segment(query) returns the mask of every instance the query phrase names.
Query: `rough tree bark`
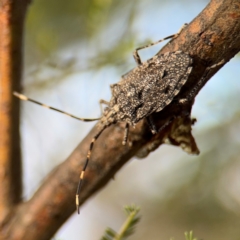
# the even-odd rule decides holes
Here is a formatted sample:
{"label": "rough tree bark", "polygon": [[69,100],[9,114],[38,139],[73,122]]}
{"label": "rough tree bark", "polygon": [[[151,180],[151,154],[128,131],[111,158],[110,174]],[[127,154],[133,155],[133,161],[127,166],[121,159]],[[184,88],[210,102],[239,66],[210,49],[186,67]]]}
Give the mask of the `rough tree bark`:
{"label": "rough tree bark", "polygon": [[[191,127],[192,121],[186,113],[190,112],[195,97],[181,105],[178,104],[174,101],[162,111],[153,115],[154,122],[157,124],[158,128],[165,126],[159,133],[153,136],[144,121],[139,122],[136,129],[131,129],[130,133],[130,137],[132,141],[132,147],[122,146],[123,128],[123,124],[117,124],[106,129],[97,142],[93,150],[91,160],[85,176],[84,186],[81,193],[81,203],[85,202],[90,196],[108,183],[119,169],[133,156],[144,157],[164,142],[168,142],[181,147],[187,152],[197,154],[198,150],[191,132]],[[84,163],[91,139],[95,135],[98,130],[96,125],[85,138],[66,160],[52,171],[52,172],[28,202],[22,203],[16,201],[12,203],[11,210],[5,218],[4,222],[1,226],[1,235],[2,239],[16,240],[19,239],[32,240],[49,239],[75,210],[75,193],[78,180],[79,172]],[[184,98],[197,84],[207,67],[219,62],[224,59],[226,64],[240,49],[240,2],[237,0],[212,0],[207,6],[181,33],[178,37],[165,46],[159,53],[163,53],[169,51],[181,50],[190,54],[194,58],[193,70],[187,83],[179,94],[179,98]],[[0,197],[2,206],[6,202],[11,195],[7,194]],[[211,70],[206,80],[216,73],[220,66]],[[1,171],[7,169],[7,166],[2,165]],[[14,186],[12,185],[6,185],[10,190]],[[15,61],[20,61],[18,57]],[[11,90],[7,90],[9,95]],[[10,133],[5,133],[8,137]]]}
{"label": "rough tree bark", "polygon": [[[0,174],[1,191],[0,198],[0,229],[3,229],[5,225],[11,217],[12,211],[14,207],[21,203],[22,187],[21,151],[20,150],[20,137],[19,130],[20,104],[12,95],[12,91],[16,89],[20,90],[22,66],[22,45],[24,20],[27,4],[26,0],[15,1],[1,0],[0,3],[0,95]],[[2,230],[0,236],[0,238],[4,232]]]}

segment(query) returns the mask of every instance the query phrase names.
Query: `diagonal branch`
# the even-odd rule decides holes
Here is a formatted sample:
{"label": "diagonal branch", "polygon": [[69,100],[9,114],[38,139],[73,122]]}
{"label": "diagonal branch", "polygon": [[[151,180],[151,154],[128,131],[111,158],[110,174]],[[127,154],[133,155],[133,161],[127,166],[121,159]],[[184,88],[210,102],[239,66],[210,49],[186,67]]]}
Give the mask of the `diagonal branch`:
{"label": "diagonal branch", "polygon": [[[174,144],[184,147],[188,144],[186,151],[193,153],[198,153],[197,147],[191,134],[191,126],[192,122],[186,113],[190,113],[194,98],[184,104],[180,105],[173,101],[171,104],[162,111],[153,115],[153,118],[159,128],[166,126],[159,133],[153,136],[148,129],[144,121],[139,122],[136,129],[131,129],[130,133],[130,137],[132,141],[132,147],[122,146],[123,128],[123,124],[117,124],[106,129],[97,142],[93,150],[89,168],[87,170],[83,188],[80,198],[80,203],[84,202],[97,191],[107,184],[115,174],[132,156],[136,155],[144,157],[151,151],[155,149],[165,141],[169,141]],[[59,165],[49,176],[31,199],[27,203],[20,205],[12,219],[8,239],[36,239],[49,239],[65,221],[75,210],[74,196],[78,180],[79,171],[84,163],[91,140],[98,130],[96,125],[73,152],[66,161]],[[188,94],[196,85],[207,67],[219,62],[223,59],[227,62],[240,50],[240,4],[238,0],[212,0],[208,6],[182,31],[179,37],[175,39],[161,50],[160,53],[179,50],[190,53],[194,60],[192,73],[187,83],[179,94],[179,98],[185,98]],[[207,81],[220,67],[216,67],[211,70],[207,77]]]}

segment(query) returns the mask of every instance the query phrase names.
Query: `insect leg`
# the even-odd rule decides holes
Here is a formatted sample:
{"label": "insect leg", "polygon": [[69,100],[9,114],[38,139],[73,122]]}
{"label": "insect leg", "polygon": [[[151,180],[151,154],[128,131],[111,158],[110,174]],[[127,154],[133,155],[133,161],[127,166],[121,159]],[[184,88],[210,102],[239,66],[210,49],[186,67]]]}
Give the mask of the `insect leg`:
{"label": "insect leg", "polygon": [[100,104],[104,104],[108,106],[109,106],[110,103],[108,101],[101,99],[99,101]]}
{"label": "insect leg", "polygon": [[62,113],[70,117],[74,118],[78,120],[84,121],[86,122],[99,120],[101,118],[91,118],[93,119],[85,118],[81,118],[68,113],[63,111],[47,105],[32,99],[27,97],[27,96],[24,95],[17,92],[13,92],[13,95],[19,98],[20,99],[25,101],[29,101],[39,105],[46,108]]}
{"label": "insect leg", "polygon": [[86,160],[83,168],[80,175],[80,179],[78,185],[76,195],[76,206],[78,214],[80,213],[79,210],[80,205],[79,196],[83,181],[84,177],[84,174],[86,169],[88,165],[89,160],[91,156],[92,150],[95,142],[101,134],[109,125],[104,125],[97,134],[93,137],[91,142],[89,148]]}
{"label": "insect leg", "polygon": [[129,129],[129,123],[126,123],[125,128],[124,135],[122,143],[122,145],[126,145],[128,139]]}
{"label": "insect leg", "polygon": [[104,104],[108,106],[111,104],[107,101],[102,99],[99,100],[99,101],[101,112],[102,115],[103,113],[103,109],[102,105]]}
{"label": "insect leg", "polygon": [[181,28],[177,33],[166,37],[157,41],[144,46],[138,48],[133,52],[133,56],[137,64],[137,65],[141,65],[142,63],[141,59],[138,53],[138,51],[152,46],[157,44],[168,39],[175,38],[177,37],[186,26],[188,24],[184,24]]}
{"label": "insect leg", "polygon": [[156,134],[157,132],[156,127],[152,120],[152,117],[150,116],[149,115],[146,119],[147,122],[152,133],[152,134]]}

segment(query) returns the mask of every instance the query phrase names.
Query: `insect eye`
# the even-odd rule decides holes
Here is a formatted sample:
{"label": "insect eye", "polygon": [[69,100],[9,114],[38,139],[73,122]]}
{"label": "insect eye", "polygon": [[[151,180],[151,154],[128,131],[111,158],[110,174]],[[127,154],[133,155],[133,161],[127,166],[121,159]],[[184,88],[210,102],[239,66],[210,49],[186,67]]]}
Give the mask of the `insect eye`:
{"label": "insect eye", "polygon": [[112,91],[112,93],[118,93],[119,91],[119,85],[117,84],[113,84],[111,85],[110,86],[110,87]]}

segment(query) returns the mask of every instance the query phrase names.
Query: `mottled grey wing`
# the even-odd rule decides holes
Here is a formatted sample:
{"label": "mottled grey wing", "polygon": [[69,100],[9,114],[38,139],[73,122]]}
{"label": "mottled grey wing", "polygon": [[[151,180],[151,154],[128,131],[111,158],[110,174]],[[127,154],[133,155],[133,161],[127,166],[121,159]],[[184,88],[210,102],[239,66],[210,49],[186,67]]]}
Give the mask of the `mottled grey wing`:
{"label": "mottled grey wing", "polygon": [[159,112],[166,106],[171,103],[173,99],[179,92],[184,84],[185,84],[192,69],[192,58],[188,54],[180,52],[176,52],[174,53],[169,53],[162,55],[156,57],[146,62],[146,67],[151,74],[147,74],[144,79],[145,85],[142,89],[142,100],[143,104],[137,111],[137,116],[135,121],[138,121],[154,112]]}
{"label": "mottled grey wing", "polygon": [[149,116],[151,113],[160,111],[173,100],[187,80],[192,68],[191,66],[192,62],[191,58],[188,54],[180,52],[167,53],[159,56],[153,57],[127,74],[122,81],[112,87],[112,92],[113,96],[112,99],[120,108],[121,113],[123,119],[130,119],[132,123],[136,123],[143,118]]}

